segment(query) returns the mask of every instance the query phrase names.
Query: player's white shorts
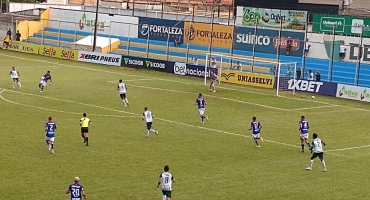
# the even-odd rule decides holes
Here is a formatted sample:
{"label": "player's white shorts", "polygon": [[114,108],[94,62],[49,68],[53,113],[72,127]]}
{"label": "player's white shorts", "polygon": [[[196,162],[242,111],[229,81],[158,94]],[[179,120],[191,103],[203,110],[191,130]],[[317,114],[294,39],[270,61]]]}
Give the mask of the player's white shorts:
{"label": "player's white shorts", "polygon": [[40,85],[41,84],[45,87],[47,84],[48,83],[44,81],[40,81]]}
{"label": "player's white shorts", "polygon": [[301,132],[300,137],[302,139],[308,139],[309,137],[309,133],[303,134]]}
{"label": "player's white shorts", "polygon": [[46,140],[49,141],[54,142],[55,138],[56,137],[46,137],[45,141]]}
{"label": "player's white shorts", "polygon": [[199,111],[199,115],[204,115],[205,111],[205,108],[201,108],[197,111]]}
{"label": "player's white shorts", "polygon": [[253,139],[260,138],[260,134],[252,134],[252,137]]}

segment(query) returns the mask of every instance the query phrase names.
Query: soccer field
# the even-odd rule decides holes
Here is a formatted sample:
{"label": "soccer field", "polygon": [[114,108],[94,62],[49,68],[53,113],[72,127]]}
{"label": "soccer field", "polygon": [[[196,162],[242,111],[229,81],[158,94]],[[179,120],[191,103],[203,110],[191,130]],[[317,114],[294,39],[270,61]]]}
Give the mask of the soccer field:
{"label": "soccer field", "polygon": [[[89,199],[104,200],[150,200],[161,199],[161,192],[156,186],[158,176],[164,165],[168,165],[176,180],[172,195],[174,200],[279,199],[368,199],[369,169],[369,124],[370,104],[317,95],[313,101],[308,94],[284,94],[282,98],[274,97],[275,91],[227,84],[218,85],[216,93],[208,93],[208,87],[202,84],[202,79],[185,77],[151,71],[80,63],[27,54],[5,51],[0,51],[0,105],[1,117],[0,146],[1,154],[0,177],[0,196],[2,200],[24,199],[31,200],[68,199],[65,191],[75,176],[79,176]],[[300,153],[298,122],[301,115],[305,115],[311,126],[310,133],[316,132],[322,140],[326,142],[325,156],[328,172],[323,173],[320,161],[316,160],[311,171],[305,171],[311,155],[307,149],[305,153]],[[49,116],[53,117],[58,126],[55,142],[55,155],[49,154],[44,138],[44,124]],[[263,124],[262,135],[266,141],[258,149],[250,137],[249,125],[253,115]],[[145,105],[157,116],[152,127],[159,131],[159,136],[153,135],[145,139],[145,123],[140,120]],[[93,122],[90,128],[90,146],[84,146],[80,133],[79,120],[84,111]],[[208,105],[206,109],[209,121],[202,125],[194,102],[199,92],[203,93]],[[122,79],[127,84],[130,107],[123,107],[117,91],[117,79]],[[16,66],[21,74],[22,88],[13,88],[9,73],[11,66]],[[45,87],[43,94],[38,91],[39,78],[49,69],[54,83]]]}

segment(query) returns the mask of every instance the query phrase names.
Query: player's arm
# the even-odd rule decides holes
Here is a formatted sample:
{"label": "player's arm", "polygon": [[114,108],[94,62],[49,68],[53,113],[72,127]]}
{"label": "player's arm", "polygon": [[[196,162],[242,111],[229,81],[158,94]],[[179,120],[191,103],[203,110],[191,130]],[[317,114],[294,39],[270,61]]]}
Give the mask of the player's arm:
{"label": "player's arm", "polygon": [[159,187],[162,183],[162,176],[161,174],[158,180],[157,187]]}
{"label": "player's arm", "polygon": [[89,121],[89,125],[91,125],[92,121],[90,119]]}
{"label": "player's arm", "polygon": [[145,119],[145,114],[143,112],[142,117],[142,121],[146,120]]}
{"label": "player's arm", "polygon": [[82,125],[82,121],[81,119],[79,123],[80,125],[81,127]]}
{"label": "player's arm", "polygon": [[322,145],[325,146],[326,146],[326,143],[323,141],[321,141]]}
{"label": "player's arm", "polygon": [[88,199],[87,198],[85,193],[82,189],[81,194],[84,198],[84,199]]}
{"label": "player's arm", "polygon": [[173,183],[176,183],[176,181],[174,177],[173,178],[173,175],[171,179]]}
{"label": "player's arm", "polygon": [[249,130],[252,130],[253,124],[251,123]]}
{"label": "player's arm", "polygon": [[152,118],[155,119],[154,113],[153,115],[152,113]]}
{"label": "player's arm", "polygon": [[70,188],[68,188],[66,192],[66,194],[70,194]]}
{"label": "player's arm", "polygon": [[19,71],[18,70],[17,73],[19,77],[20,75]]}
{"label": "player's arm", "polygon": [[262,127],[262,126],[259,122],[259,128],[261,131]]}
{"label": "player's arm", "polygon": [[117,90],[119,90],[119,86],[120,88],[119,83],[117,86]]}

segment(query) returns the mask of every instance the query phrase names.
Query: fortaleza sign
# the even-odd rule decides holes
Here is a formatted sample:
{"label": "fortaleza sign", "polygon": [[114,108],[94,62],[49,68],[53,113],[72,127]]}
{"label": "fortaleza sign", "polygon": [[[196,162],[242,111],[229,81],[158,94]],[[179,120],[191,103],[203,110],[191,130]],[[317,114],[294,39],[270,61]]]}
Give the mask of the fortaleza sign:
{"label": "fortaleza sign", "polygon": [[144,68],[158,71],[162,71],[165,72],[166,70],[166,62],[161,60],[151,59],[140,58],[138,57],[124,56],[122,62],[121,66],[136,68]]}
{"label": "fortaleza sign", "polygon": [[336,97],[341,98],[355,100],[367,102],[370,102],[370,88],[361,87],[357,86],[353,86],[341,84],[338,84],[337,90]]}
{"label": "fortaleza sign", "polygon": [[105,54],[93,52],[79,51],[78,52],[78,61],[83,62],[87,62],[92,63],[109,65],[116,66],[121,66],[122,55],[110,54]]}
{"label": "fortaleza sign", "polygon": [[321,82],[306,80],[297,80],[284,77],[280,77],[279,80],[280,83],[274,85],[279,85],[280,88],[284,90],[292,90],[304,92],[315,93],[323,95],[331,96],[335,96],[336,94],[337,87],[337,83],[328,82],[324,82],[320,81]]}
{"label": "fortaleza sign", "polygon": [[165,41],[170,40],[168,41],[173,42],[175,40],[176,36],[180,37],[181,40],[183,36],[183,31],[184,23],[183,21],[167,20],[161,19],[143,18],[139,18],[138,34],[139,38],[154,40]]}
{"label": "fortaleza sign", "polygon": [[281,31],[281,37],[279,37],[279,31],[277,30],[256,28],[242,27],[235,27],[235,33],[236,35],[234,39],[234,49],[239,50],[253,52],[253,49],[255,52],[262,53],[275,54],[280,46],[281,54],[286,54],[286,50],[289,39],[292,45],[290,51],[290,55],[299,57],[303,55],[303,50],[305,34],[304,32],[286,31]]}
{"label": "fortaleza sign", "polygon": [[195,77],[204,78],[205,74],[208,77],[210,77],[210,72],[213,71],[216,75],[218,71],[218,70],[214,68],[208,68],[206,72],[205,69],[205,68],[206,67],[187,64],[180,62],[167,62],[167,71],[168,73],[172,73],[177,75],[186,76],[191,76]]}

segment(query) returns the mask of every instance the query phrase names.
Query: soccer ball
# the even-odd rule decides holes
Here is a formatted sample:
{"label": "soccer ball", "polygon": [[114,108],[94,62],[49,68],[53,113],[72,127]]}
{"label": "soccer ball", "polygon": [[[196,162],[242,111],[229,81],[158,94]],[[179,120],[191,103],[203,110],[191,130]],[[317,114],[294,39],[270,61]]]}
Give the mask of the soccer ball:
{"label": "soccer ball", "polygon": [[315,99],[315,96],[310,97],[313,99]]}

